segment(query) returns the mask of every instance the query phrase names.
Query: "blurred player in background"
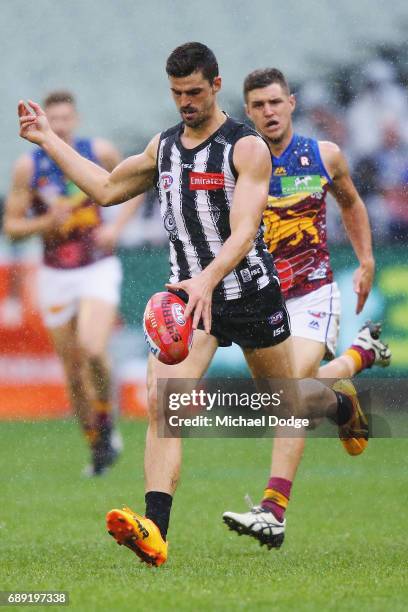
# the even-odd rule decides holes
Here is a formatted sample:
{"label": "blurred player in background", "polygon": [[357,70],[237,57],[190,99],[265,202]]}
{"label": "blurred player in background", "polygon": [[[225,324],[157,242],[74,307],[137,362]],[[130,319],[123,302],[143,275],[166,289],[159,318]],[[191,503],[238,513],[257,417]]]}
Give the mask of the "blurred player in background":
{"label": "blurred player in background", "polygon": [[[127,546],[149,565],[160,565],[166,561],[168,552],[167,533],[173,497],[178,483],[181,464],[181,438],[159,436],[157,379],[200,379],[206,371],[218,347],[237,343],[241,348],[254,378],[295,378],[295,370],[289,323],[272,257],[266,248],[260,223],[266,204],[272,167],[268,148],[255,130],[225,115],[216,101],[221,85],[217,62],[212,50],[200,43],[186,43],[173,51],[167,60],[166,69],[173,97],[182,119],[181,123],[155,136],[142,154],[129,157],[110,173],[83,157],[53,132],[41,107],[29,100],[32,113],[21,100],[18,107],[21,136],[40,145],[89,196],[104,206],[120,203],[151,188],[157,181],[163,221],[169,237],[171,272],[169,289],[186,293],[189,301],[184,316],[193,315],[194,341],[190,354],[182,363],[171,366],[159,362],[151,354],[148,365],[149,422],[145,452],[146,510],[145,517],[127,508],[113,510],[107,514],[108,530],[118,543]],[[309,411],[319,403],[325,416],[330,416],[338,426],[343,443],[367,444],[367,426],[353,388],[331,389],[315,382],[317,395],[297,396],[297,385],[291,383],[287,389],[293,408]],[[277,519],[272,512],[261,511],[263,528],[252,533],[262,544],[279,548],[284,538],[285,522]],[[283,438],[274,442],[281,455],[288,453]],[[279,332],[274,326],[279,318]]]}
{"label": "blurred player in background", "polygon": [[[340,295],[331,270],[326,231],[326,195],[331,192],[339,206],[345,228],[360,265],[354,275],[354,289],[357,295],[356,314],[361,312],[371,289],[375,270],[369,221],[366,208],[352,181],[345,158],[337,145],[331,142],[321,142],[293,133],[292,114],[295,108],[295,98],[291,93],[285,76],[274,67],[249,73],[244,82],[245,109],[248,116],[268,144],[272,158],[272,171],[267,208],[264,213],[265,241],[275,260],[290,317],[298,378],[317,377],[328,379],[350,377],[373,365],[388,366],[391,358],[390,349],[379,339],[380,325],[367,322],[360,330],[349,349],[340,357],[334,359],[339,331],[340,307]],[[287,438],[287,454],[275,458],[276,475],[270,479],[261,506],[283,521],[293,481],[304,450],[305,438]],[[257,514],[249,512],[244,514],[226,513],[228,524],[241,533],[260,518]],[[322,367],[321,362],[324,358],[334,360]]]}
{"label": "blurred player in background", "polygon": [[[44,261],[39,273],[39,299],[44,320],[63,365],[71,402],[90,447],[92,460],[83,473],[87,475],[101,475],[115,460],[122,446],[119,432],[114,427],[112,408],[112,391],[110,367],[107,354],[107,343],[115,322],[120,295],[122,273],[119,259],[112,253],[122,228],[140,202],[140,198],[129,202],[123,207],[114,222],[104,223],[98,206],[69,180],[51,158],[38,147],[30,154],[22,156],[15,164],[11,188],[6,203],[4,231],[11,239],[21,239],[38,233],[42,238],[44,249]],[[45,98],[44,106],[49,122],[56,134],[84,156],[110,171],[121,161],[118,152],[111,143],[100,139],[76,138],[75,133],[79,120],[74,97],[69,91],[54,91]]]}

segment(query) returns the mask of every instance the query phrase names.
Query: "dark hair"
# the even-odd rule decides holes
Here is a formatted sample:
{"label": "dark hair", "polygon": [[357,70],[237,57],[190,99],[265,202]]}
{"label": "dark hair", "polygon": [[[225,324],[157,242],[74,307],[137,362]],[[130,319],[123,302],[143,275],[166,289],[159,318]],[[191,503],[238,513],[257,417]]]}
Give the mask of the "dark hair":
{"label": "dark hair", "polygon": [[218,63],[214,54],[206,45],[198,42],[189,42],[177,47],[169,56],[166,63],[166,71],[169,76],[178,78],[188,76],[194,72],[201,71],[205,79],[212,83],[214,79],[219,73]]}
{"label": "dark hair", "polygon": [[290,90],[289,85],[283,73],[279,70],[275,68],[267,68],[265,69],[259,69],[248,74],[244,81],[244,96],[247,100],[247,94],[254,89],[266,87],[271,84],[276,83],[280,84],[285,93],[290,94]]}
{"label": "dark hair", "polygon": [[49,93],[44,100],[43,105],[45,108],[54,104],[65,103],[73,104],[71,105],[76,106],[75,96],[69,91],[67,90],[56,90]]}

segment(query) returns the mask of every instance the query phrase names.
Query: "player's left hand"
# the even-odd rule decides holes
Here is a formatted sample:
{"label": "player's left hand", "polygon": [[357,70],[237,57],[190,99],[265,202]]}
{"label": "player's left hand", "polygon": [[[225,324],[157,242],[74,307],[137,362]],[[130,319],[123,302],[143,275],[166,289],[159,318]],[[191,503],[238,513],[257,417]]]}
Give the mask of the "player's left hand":
{"label": "player's left hand", "polygon": [[166,289],[183,290],[188,294],[189,300],[185,312],[186,319],[193,314],[193,329],[197,329],[201,318],[202,319],[205,332],[209,335],[211,328],[211,310],[213,287],[209,277],[201,273],[196,277],[176,283],[166,283]]}
{"label": "player's left hand", "polygon": [[375,266],[374,261],[369,263],[361,264],[360,266],[355,272],[353,276],[353,286],[354,290],[357,295],[356,314],[359,314],[362,310],[368,297],[370,291],[372,287],[375,270]]}
{"label": "player's left hand", "polygon": [[116,246],[119,236],[119,231],[114,223],[109,223],[101,226],[95,229],[94,233],[95,243],[101,248],[108,250],[112,249]]}

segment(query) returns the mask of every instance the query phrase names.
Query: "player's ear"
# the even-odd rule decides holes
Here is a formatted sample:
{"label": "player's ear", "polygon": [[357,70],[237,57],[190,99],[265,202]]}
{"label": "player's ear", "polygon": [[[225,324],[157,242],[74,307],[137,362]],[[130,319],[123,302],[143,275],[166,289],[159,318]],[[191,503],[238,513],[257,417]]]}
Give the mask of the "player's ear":
{"label": "player's ear", "polygon": [[251,117],[248,104],[246,103],[245,102],[244,107],[245,113],[247,117],[251,119]]}
{"label": "player's ear", "polygon": [[296,98],[294,94],[290,94],[289,98],[289,102],[291,106],[292,112],[295,110],[296,106]]}
{"label": "player's ear", "polygon": [[216,93],[221,90],[222,80],[221,76],[215,76],[212,83],[213,91],[215,93]]}

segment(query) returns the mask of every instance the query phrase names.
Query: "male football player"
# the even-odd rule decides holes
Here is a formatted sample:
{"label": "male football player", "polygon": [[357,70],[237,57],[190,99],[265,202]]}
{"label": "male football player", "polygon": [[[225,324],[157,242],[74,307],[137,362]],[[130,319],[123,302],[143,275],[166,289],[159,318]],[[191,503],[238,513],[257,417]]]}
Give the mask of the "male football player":
{"label": "male football player", "polygon": [[[44,249],[44,260],[39,275],[39,298],[44,320],[63,365],[71,403],[91,449],[91,463],[85,470],[85,475],[100,475],[115,461],[121,446],[120,434],[113,428],[110,366],[106,350],[116,316],[120,295],[122,273],[120,263],[113,250],[122,228],[140,202],[140,198],[125,205],[114,222],[104,224],[100,207],[71,181],[45,150],[38,147],[29,154],[22,156],[15,164],[11,188],[6,203],[4,230],[9,237],[18,240],[38,233],[42,238]],[[44,107],[48,125],[60,139],[86,158],[110,172],[119,162],[121,157],[111,143],[101,139],[78,138],[74,135],[79,121],[75,100],[71,91],[53,91],[45,98]]]}
{"label": "male football player", "polygon": [[[160,565],[166,561],[168,546],[166,538],[172,501],[179,477],[181,458],[181,439],[158,436],[157,379],[200,379],[207,369],[218,346],[228,346],[234,341],[241,347],[254,378],[292,378],[296,375],[289,323],[272,257],[266,249],[260,224],[267,201],[271,168],[270,153],[266,144],[253,129],[225,115],[216,101],[221,84],[216,57],[207,46],[195,42],[181,45],[169,55],[166,66],[171,92],[182,119],[181,123],[153,137],[143,153],[128,158],[110,173],[82,156],[53,132],[41,107],[29,100],[30,111],[23,102],[19,102],[20,135],[38,144],[83,191],[103,206],[118,204],[147,190],[157,182],[163,222],[169,236],[171,273],[168,289],[188,293],[188,301],[185,316],[192,314],[195,336],[191,352],[182,363],[172,366],[162,364],[150,356],[148,370],[149,421],[145,453],[146,509],[144,517],[127,508],[113,510],[107,514],[108,529],[118,543],[126,545],[148,564]],[[318,402],[324,414],[336,420],[341,438],[353,438],[355,444],[366,446],[366,426],[354,390],[346,387],[334,391],[318,383],[316,393],[306,394],[298,401],[296,386],[292,384],[294,408],[306,415]],[[271,546],[281,545],[285,525],[269,513],[268,533],[261,533],[259,539]],[[274,454],[276,463],[286,452],[285,441],[276,439]],[[270,322],[280,317],[280,334]]]}
{"label": "male football player", "polygon": [[[295,351],[295,367],[298,378],[317,377],[328,379],[350,377],[375,364],[384,367],[390,364],[391,352],[379,338],[380,326],[368,322],[362,327],[349,350],[334,360],[339,329],[340,307],[339,289],[333,279],[327,243],[326,220],[326,195],[331,192],[339,205],[343,222],[359,263],[354,276],[354,289],[357,295],[356,313],[361,313],[371,288],[374,274],[374,263],[370,227],[366,208],[352,181],[345,158],[337,145],[331,142],[322,142],[294,133],[292,117],[296,101],[282,72],[274,68],[252,71],[244,81],[245,110],[257,130],[268,144],[273,162],[269,188],[268,205],[263,215],[266,245],[274,257],[290,317],[292,340]],[[305,438],[295,437],[287,440],[287,453],[280,465],[279,476],[272,476],[267,487],[260,508],[273,513],[278,520],[283,521],[293,481],[304,450]],[[251,512],[241,514],[226,512],[223,518],[230,528],[242,533],[252,532],[255,524],[259,525],[262,515]],[[345,445],[347,451],[355,455],[355,448]],[[321,367],[323,358],[334,359]]]}

